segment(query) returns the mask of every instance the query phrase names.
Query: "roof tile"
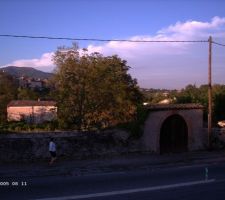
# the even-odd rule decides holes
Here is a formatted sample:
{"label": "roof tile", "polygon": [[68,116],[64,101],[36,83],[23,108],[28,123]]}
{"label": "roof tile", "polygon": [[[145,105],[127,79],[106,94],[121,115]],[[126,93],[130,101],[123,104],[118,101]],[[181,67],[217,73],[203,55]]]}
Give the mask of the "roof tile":
{"label": "roof tile", "polygon": [[191,104],[165,104],[167,105],[163,104],[156,104],[147,106],[148,110],[180,110],[195,109],[203,109],[204,107],[200,104],[193,104],[189,103]]}
{"label": "roof tile", "polygon": [[56,102],[54,101],[43,101],[27,100],[13,100],[6,106],[9,107],[17,107],[32,106],[56,106]]}

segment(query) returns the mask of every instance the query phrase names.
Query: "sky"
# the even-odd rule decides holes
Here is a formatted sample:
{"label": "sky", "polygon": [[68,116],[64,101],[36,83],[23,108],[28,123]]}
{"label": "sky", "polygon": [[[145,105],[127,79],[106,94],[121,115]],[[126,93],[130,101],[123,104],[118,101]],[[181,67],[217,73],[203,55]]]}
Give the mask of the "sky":
{"label": "sky", "polygon": [[[221,0],[0,0],[0,34],[62,37],[83,38],[118,39],[143,40],[202,40],[207,41],[210,35],[213,37],[213,41],[225,44],[225,1]],[[79,48],[86,48],[91,52],[101,52],[105,57],[116,54],[127,62],[130,67],[129,73],[138,80],[139,86],[143,88],[156,88],[179,89],[184,87],[189,84],[197,84],[195,85],[207,84],[208,54],[208,43],[144,43],[110,42],[78,41]],[[42,71],[51,72],[55,67],[52,61],[52,57],[59,46],[71,46],[71,41],[61,40],[31,39],[0,37],[0,68],[11,65],[23,67],[33,67]],[[213,83],[225,84],[225,47],[213,44],[212,71]]]}

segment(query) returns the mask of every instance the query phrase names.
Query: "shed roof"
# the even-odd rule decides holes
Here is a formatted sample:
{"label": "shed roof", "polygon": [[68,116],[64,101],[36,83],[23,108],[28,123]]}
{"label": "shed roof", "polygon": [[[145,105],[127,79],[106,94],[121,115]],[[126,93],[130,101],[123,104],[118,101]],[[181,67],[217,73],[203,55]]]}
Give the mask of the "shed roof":
{"label": "shed roof", "polygon": [[153,104],[155,105],[151,105],[147,106],[148,110],[183,110],[198,109],[203,109],[204,107],[200,104]]}
{"label": "shed roof", "polygon": [[13,100],[6,106],[9,107],[19,107],[34,106],[56,106],[56,102],[54,101],[43,101],[27,100]]}

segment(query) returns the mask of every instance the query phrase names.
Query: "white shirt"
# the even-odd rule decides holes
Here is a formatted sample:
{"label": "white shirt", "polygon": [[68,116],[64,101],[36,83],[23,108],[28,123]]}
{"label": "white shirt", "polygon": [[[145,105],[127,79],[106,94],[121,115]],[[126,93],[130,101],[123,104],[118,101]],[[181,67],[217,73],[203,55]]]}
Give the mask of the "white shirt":
{"label": "white shirt", "polygon": [[49,151],[55,152],[56,150],[56,146],[54,142],[52,141],[50,141],[49,146]]}

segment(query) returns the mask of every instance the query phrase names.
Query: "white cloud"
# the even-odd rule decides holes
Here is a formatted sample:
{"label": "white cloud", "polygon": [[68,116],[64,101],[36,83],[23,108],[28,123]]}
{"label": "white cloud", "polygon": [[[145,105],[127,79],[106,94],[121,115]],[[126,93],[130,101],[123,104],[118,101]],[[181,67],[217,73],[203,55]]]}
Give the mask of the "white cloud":
{"label": "white cloud", "polygon": [[[134,40],[196,40],[201,38],[203,40],[207,40],[210,35],[214,37],[225,35],[225,18],[215,17],[210,22],[188,21],[183,23],[178,21],[175,25],[170,25],[169,27],[159,30],[156,35],[152,36],[134,36],[127,39]],[[118,54],[127,56],[145,54],[149,55],[154,54],[160,55],[167,54],[179,54],[184,53],[188,46],[191,46],[186,43],[140,43],[118,42],[113,41],[99,46],[89,45],[88,48],[90,52],[96,51],[109,55],[113,53],[117,53]]]}
{"label": "white cloud", "polygon": [[[222,32],[221,31],[224,33],[225,29],[225,18],[221,18],[217,16],[211,19],[211,22],[209,22],[191,21],[183,22],[185,23],[178,22],[174,25],[172,25],[166,28],[159,31],[158,33],[160,33],[166,35],[171,35],[176,37],[179,36],[184,38],[185,39],[195,39],[201,37],[208,37],[210,33],[211,34],[215,37]],[[208,38],[203,38],[206,39]]]}
{"label": "white cloud", "polygon": [[[206,74],[200,72],[207,64],[207,45],[187,43],[136,43],[112,41],[111,42],[107,42],[100,45],[91,44],[86,47],[90,53],[97,52],[107,55],[117,54],[122,58],[128,61],[128,64],[132,67],[131,74],[139,80],[143,87],[151,87],[153,84],[156,88],[157,79],[159,87],[174,87],[175,84],[171,80],[177,79],[177,83],[182,87],[189,83],[204,83]],[[218,16],[212,18],[210,22],[206,22],[191,20],[184,22],[179,22],[161,29],[154,35],[141,35],[133,36],[126,39],[135,40],[207,40],[211,34],[215,40],[225,36],[225,18],[217,17]],[[34,67],[45,71],[54,69],[54,66],[52,60],[53,52],[43,54],[40,58],[17,60],[9,64],[10,65]],[[195,69],[190,70],[191,67],[195,67]],[[193,70],[195,71],[195,76],[193,76]]]}
{"label": "white cloud", "polygon": [[13,62],[6,65],[6,66],[10,66],[27,67],[32,67],[45,71],[52,71],[52,70],[54,67],[52,60],[52,58],[54,54],[53,52],[48,52],[50,53],[44,53],[40,58],[30,59],[22,59],[14,61]]}
{"label": "white cloud", "polygon": [[165,32],[179,32],[183,33],[188,32],[193,32],[199,30],[205,30],[214,28],[218,28],[220,26],[225,24],[225,18],[213,17],[215,18],[212,18],[211,22],[207,22],[193,21],[188,21],[184,23],[178,22],[174,25],[170,26],[163,31]]}
{"label": "white cloud", "polygon": [[[138,79],[139,82],[142,87],[184,87],[185,85],[190,83],[203,84],[207,83],[207,72],[204,70],[207,69],[207,49],[208,51],[207,43],[203,44],[189,43],[139,43],[117,42],[109,42],[102,45],[89,45],[88,48],[90,52],[97,51],[105,55],[117,54],[127,61],[132,68],[131,70],[131,74]],[[127,39],[136,40],[203,40],[207,41],[210,34],[215,40],[225,36],[225,18],[215,17],[209,22],[193,21],[179,22],[162,29],[158,31],[155,35],[151,36],[150,35],[134,36]],[[214,79],[218,80],[222,78],[217,77]]]}

